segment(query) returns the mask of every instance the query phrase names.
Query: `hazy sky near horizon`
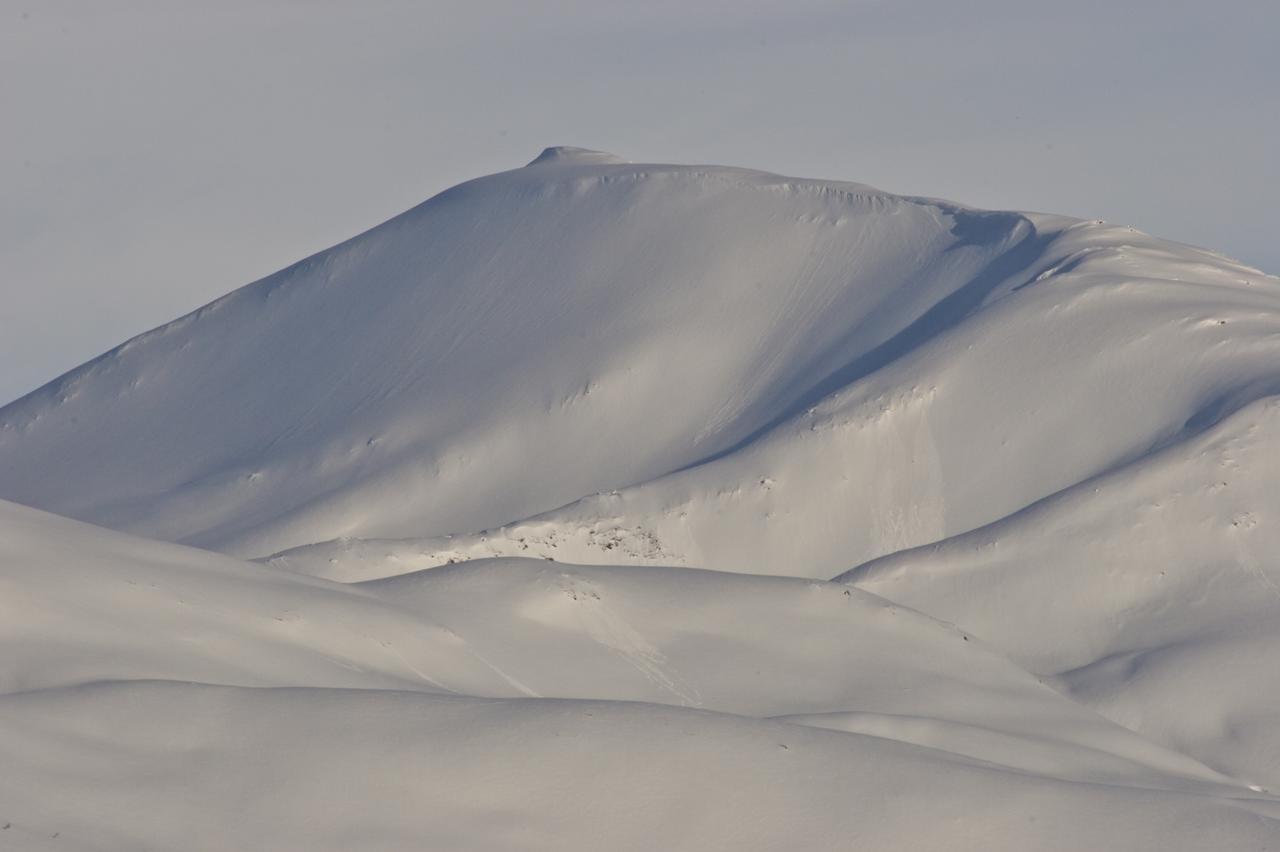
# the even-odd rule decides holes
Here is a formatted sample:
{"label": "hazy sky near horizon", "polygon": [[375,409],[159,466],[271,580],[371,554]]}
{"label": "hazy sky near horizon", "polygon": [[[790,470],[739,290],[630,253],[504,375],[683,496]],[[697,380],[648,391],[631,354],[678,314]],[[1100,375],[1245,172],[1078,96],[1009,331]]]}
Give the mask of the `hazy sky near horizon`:
{"label": "hazy sky near horizon", "polygon": [[721,163],[803,176],[855,180],[896,192],[949,198],[978,206],[1057,212],[1130,224],[1160,236],[1210,247],[1279,274],[1280,4],[1271,0],[1056,2],[994,0],[900,2],[693,2],[479,2],[190,0],[0,0],[0,405],[136,334],[367,228],[464,179],[523,165],[549,144],[602,148],[636,161]]}

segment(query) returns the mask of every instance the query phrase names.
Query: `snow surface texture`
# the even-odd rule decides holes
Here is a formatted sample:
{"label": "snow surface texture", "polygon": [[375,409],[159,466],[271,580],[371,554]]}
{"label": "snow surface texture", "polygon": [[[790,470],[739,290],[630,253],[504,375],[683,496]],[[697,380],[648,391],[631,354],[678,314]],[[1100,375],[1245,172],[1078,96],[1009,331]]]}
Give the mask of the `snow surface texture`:
{"label": "snow surface texture", "polygon": [[460,185],[381,226],[131,341],[0,411],[0,582],[0,842],[24,849],[1222,849],[1280,848],[1280,618],[1280,358],[1280,281],[1219,256],[1094,221],[978,210],[866,188],[717,167],[638,165],[598,152],[556,147],[524,168]]}

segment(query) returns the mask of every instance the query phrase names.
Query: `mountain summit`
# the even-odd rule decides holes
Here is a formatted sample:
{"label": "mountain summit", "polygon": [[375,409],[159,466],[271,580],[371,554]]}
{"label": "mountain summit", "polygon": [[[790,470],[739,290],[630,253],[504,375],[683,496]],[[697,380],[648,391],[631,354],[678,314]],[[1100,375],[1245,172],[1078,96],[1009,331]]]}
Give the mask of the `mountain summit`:
{"label": "mountain summit", "polygon": [[551,163],[563,164],[567,163],[590,164],[627,164],[627,160],[606,152],[570,146],[552,146],[543,150],[540,155],[530,162],[529,166]]}

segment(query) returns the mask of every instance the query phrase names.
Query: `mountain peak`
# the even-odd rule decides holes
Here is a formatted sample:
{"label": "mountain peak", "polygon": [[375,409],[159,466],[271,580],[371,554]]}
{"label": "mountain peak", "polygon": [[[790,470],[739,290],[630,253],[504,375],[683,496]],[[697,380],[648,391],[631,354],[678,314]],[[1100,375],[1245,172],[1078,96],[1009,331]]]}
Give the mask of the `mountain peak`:
{"label": "mountain peak", "polygon": [[541,154],[527,165],[531,166],[549,163],[582,164],[626,164],[627,160],[610,153],[589,149],[571,146],[552,146],[544,149]]}

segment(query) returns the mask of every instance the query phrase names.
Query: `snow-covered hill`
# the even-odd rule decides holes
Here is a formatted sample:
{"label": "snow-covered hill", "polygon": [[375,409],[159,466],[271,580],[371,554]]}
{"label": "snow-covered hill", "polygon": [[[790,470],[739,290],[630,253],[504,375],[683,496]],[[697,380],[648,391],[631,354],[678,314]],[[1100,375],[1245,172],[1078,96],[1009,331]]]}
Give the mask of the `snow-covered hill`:
{"label": "snow-covered hill", "polygon": [[1280,555],[1280,280],[1207,252],[1102,223],[894,196],[868,187],[718,167],[632,164],[600,152],[556,147],[525,167],[463,184],[368,232],[135,339],[0,410],[0,498],[0,566],[0,838],[24,849],[672,848],[1139,849],[1269,848],[1280,842]]}
{"label": "snow-covered hill", "polygon": [[[378,848],[653,848],[724,848],[773,849],[785,840],[813,850],[856,840],[880,848],[1079,848],[1123,836],[1193,850],[1213,842],[1258,843],[1280,831],[1280,800],[1148,740],[1074,703],[958,630],[855,589],[831,583],[683,569],[571,566],[531,559],[484,560],[353,586],[299,576],[205,552],[128,536],[0,502],[0,576],[6,601],[0,693],[0,816],[22,849],[345,849],[377,842]],[[1072,824],[1081,810],[1096,819],[1086,830]]]}
{"label": "snow-covered hill", "polygon": [[896,718],[926,723],[946,743],[949,731],[972,735],[1001,719],[1000,731],[954,751],[1019,767],[1028,757],[1007,744],[1044,741],[1026,750],[1034,762],[1041,751],[1066,753],[1057,771],[1080,762],[1086,776],[1110,781],[1156,770],[1203,781],[1232,783],[1192,760],[1153,745],[1063,697],[1036,678],[956,629],[867,593],[831,583],[671,568],[572,566],[531,559],[482,560],[353,586],[273,571],[216,554],[123,535],[9,503],[0,503],[0,572],[12,599],[22,601],[0,627],[0,638],[9,652],[0,664],[0,694],[123,680],[183,680],[225,685],[409,690],[478,696],[647,701],[760,717],[861,713],[866,723],[892,727]]}

